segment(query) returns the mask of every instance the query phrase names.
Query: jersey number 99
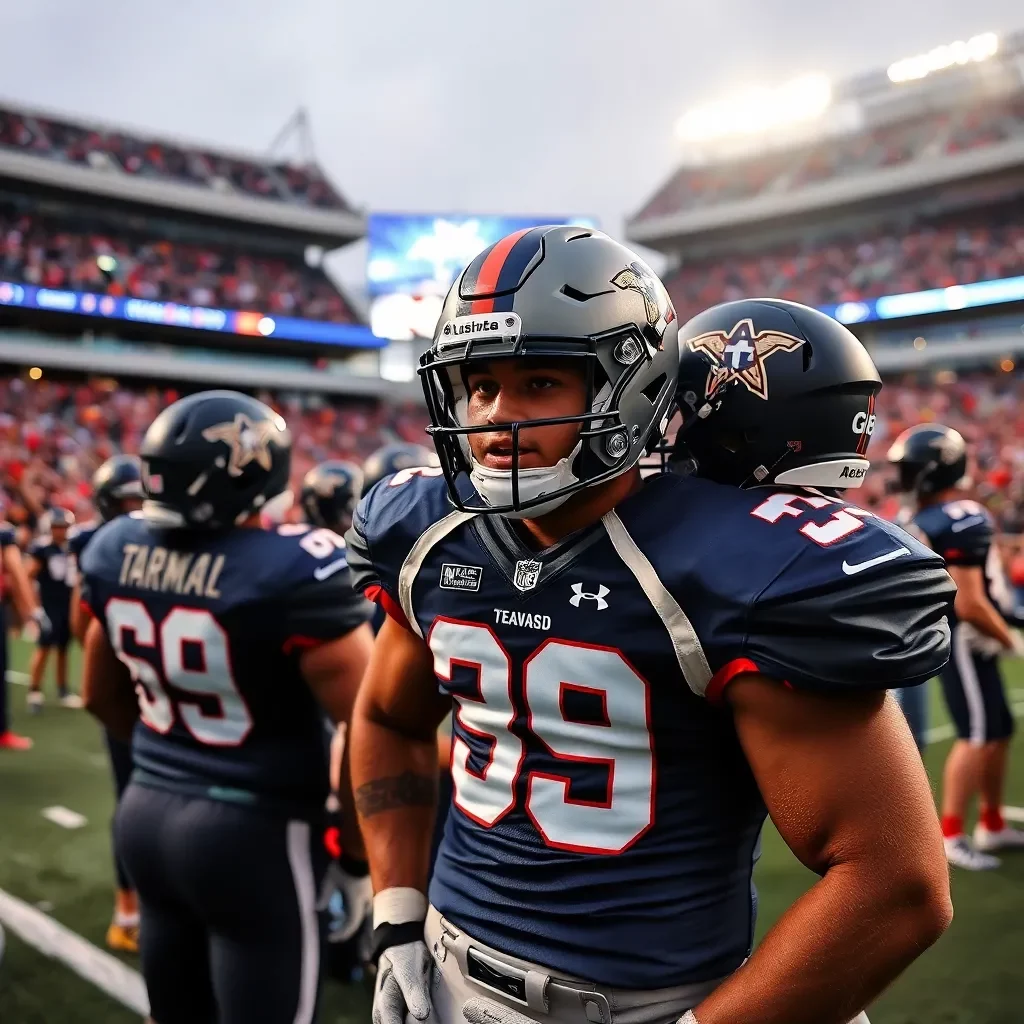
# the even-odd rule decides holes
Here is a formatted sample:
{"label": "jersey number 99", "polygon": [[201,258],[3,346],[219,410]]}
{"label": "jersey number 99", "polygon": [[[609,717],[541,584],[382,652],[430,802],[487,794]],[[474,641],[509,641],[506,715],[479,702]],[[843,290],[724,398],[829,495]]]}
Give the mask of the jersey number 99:
{"label": "jersey number 99", "polygon": [[[195,740],[209,746],[236,746],[242,743],[252,728],[252,717],[233,679],[226,632],[208,610],[176,607],[163,619],[158,632],[151,616],[142,601],[113,597],[106,606],[107,630],[117,657],[127,666],[135,684],[142,721],[157,733],[166,734],[172,727],[176,711],[182,723]],[[149,661],[123,650],[125,633],[132,634],[136,648],[154,648],[158,656],[161,672]],[[199,668],[186,667],[184,653],[186,644],[194,645],[199,651]],[[212,699],[218,704],[218,712],[205,712],[201,698]],[[178,695],[172,700],[164,681],[172,685]]]}

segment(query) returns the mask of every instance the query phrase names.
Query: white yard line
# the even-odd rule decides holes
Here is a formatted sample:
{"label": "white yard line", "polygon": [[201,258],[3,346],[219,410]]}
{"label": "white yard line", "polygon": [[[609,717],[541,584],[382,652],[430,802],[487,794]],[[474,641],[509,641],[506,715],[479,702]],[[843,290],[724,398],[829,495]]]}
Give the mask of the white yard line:
{"label": "white yard line", "polygon": [[0,889],[0,921],[13,933],[45,956],[62,962],[80,976],[128,1008],[143,1017],[148,1016],[149,1006],[145,985],[140,974],[111,955],[99,949],[77,934],[27,903]]}

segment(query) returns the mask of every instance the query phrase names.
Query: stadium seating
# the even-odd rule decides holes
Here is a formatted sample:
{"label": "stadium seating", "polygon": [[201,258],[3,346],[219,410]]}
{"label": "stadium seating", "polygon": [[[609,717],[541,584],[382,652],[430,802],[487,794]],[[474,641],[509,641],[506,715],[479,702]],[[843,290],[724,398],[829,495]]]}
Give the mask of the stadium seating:
{"label": "stadium seating", "polygon": [[1024,94],[1019,93],[1006,99],[965,105],[953,111],[933,113],[799,147],[771,152],[731,163],[680,168],[632,219],[638,223],[705,205],[753,197],[760,194],[788,191],[830,179],[901,164],[920,158],[951,154],[1024,136]]}
{"label": "stadium seating", "polygon": [[[153,231],[121,229],[119,234],[105,228],[90,229],[83,224],[68,224],[0,205],[0,279],[44,286],[228,309],[255,309],[275,314],[346,323],[359,320],[321,270],[308,267],[299,259],[273,258],[206,244],[200,246],[162,239]],[[119,271],[113,276],[103,274],[96,263],[99,256],[114,256]]]}
{"label": "stadium seating", "polygon": [[687,263],[665,280],[683,320],[713,303],[754,295],[773,295],[817,306],[1024,274],[1024,218],[1020,210],[1001,207],[927,223],[915,227],[797,242],[761,253],[721,256],[703,263]]}
{"label": "stadium seating", "polygon": [[[50,502],[70,508],[83,518],[91,517],[89,480],[102,460],[119,451],[136,452],[145,430],[159,412],[181,395],[171,389],[122,387],[109,380],[66,382],[45,380],[34,382],[11,376],[0,378],[0,516],[20,525],[35,519]],[[330,402],[320,397],[280,397],[262,393],[259,397],[273,406],[288,420],[293,436],[293,483],[297,485],[311,467],[327,458],[363,459],[382,444],[398,440],[424,442],[424,413],[418,406],[349,401]]]}
{"label": "stadium seating", "polygon": [[172,181],[201,187],[233,190],[246,195],[332,210],[351,211],[351,207],[335,190],[315,165],[297,166],[226,157],[197,149],[133,136],[120,132],[100,130],[0,107],[0,147],[22,150],[57,161],[108,170],[116,170],[129,175]]}

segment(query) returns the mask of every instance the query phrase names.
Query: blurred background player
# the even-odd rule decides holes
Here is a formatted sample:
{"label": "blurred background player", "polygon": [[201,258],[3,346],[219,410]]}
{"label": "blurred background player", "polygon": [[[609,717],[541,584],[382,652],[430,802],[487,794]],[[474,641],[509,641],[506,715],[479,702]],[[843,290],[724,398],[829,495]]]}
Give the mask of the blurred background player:
{"label": "blurred background player", "polygon": [[[70,622],[73,636],[84,645],[85,634],[92,616],[81,600],[81,582],[79,568],[84,550],[101,525],[119,516],[142,508],[141,466],[137,456],[117,455],[104,462],[94,475],[92,482],[92,499],[100,519],[72,527],[68,539],[71,574]],[[106,942],[110,948],[125,952],[137,952],[139,916],[137,897],[120,856],[113,821],[111,830],[116,882],[113,917],[106,933]],[[130,779],[132,767],[130,743],[125,742],[104,728],[104,737],[110,759],[115,787],[115,809]]]}
{"label": "blurred background player", "polygon": [[[1024,610],[1019,608],[1005,577],[998,549],[993,541],[994,521],[984,506],[971,498],[967,474],[968,452],[963,438],[957,431],[939,424],[923,424],[904,431],[889,449],[888,459],[898,467],[900,488],[913,496],[917,506],[910,525],[943,557],[958,588],[952,634],[952,657],[940,673],[944,694],[958,737],[947,757],[943,773],[942,824],[947,858],[952,864],[973,871],[997,868],[1001,861],[990,853],[1005,848],[1024,848],[1024,833],[1005,824],[1002,812],[1009,745],[1015,727],[999,666],[1000,653],[1024,653],[1024,644],[1011,626],[1024,626]],[[971,799],[980,793],[980,815],[972,844],[965,832],[964,820]]]}
{"label": "blurred background player", "polygon": [[30,688],[27,697],[30,711],[37,712],[44,706],[42,682],[51,649],[55,652],[55,672],[59,703],[64,707],[81,708],[81,697],[69,692],[67,680],[67,649],[71,639],[70,604],[72,579],[68,534],[75,521],[74,513],[58,506],[46,514],[41,523],[42,534],[30,544],[27,553],[29,559],[28,574],[37,583],[40,603],[50,627],[41,629],[30,667]]}
{"label": "blurred background player", "polygon": [[300,505],[307,521],[313,525],[330,529],[341,535],[351,526],[353,513],[363,490],[363,472],[356,464],[343,460],[328,460],[311,469],[304,478],[300,494]]}
{"label": "blurred background player", "polygon": [[[199,392],[171,405],[152,423],[141,445],[145,498],[142,516],[122,516],[102,527],[85,550],[81,564],[83,596],[97,618],[87,629],[83,688],[88,709],[124,740],[132,733],[133,776],[117,810],[117,843],[141,902],[140,954],[153,1017],[162,1024],[226,1021],[310,1024],[317,1010],[322,935],[316,900],[326,866],[322,837],[328,774],[323,738],[323,711],[339,724],[347,720],[370,651],[369,607],[351,588],[341,538],[327,529],[292,523],[266,529],[260,524],[279,521],[290,505],[291,437],[283,418],[255,399],[232,391]],[[363,854],[357,830],[350,828],[342,842],[356,856]]]}
{"label": "blurred background player", "polygon": [[[16,541],[15,528],[9,523],[3,521],[0,525],[0,598],[6,598],[4,591],[8,588],[19,616],[29,632],[37,637],[43,626],[50,626],[39,604]],[[11,730],[9,723],[8,693],[7,689],[8,639],[5,607],[7,602],[0,599],[0,750],[25,751],[33,746],[32,740]]]}

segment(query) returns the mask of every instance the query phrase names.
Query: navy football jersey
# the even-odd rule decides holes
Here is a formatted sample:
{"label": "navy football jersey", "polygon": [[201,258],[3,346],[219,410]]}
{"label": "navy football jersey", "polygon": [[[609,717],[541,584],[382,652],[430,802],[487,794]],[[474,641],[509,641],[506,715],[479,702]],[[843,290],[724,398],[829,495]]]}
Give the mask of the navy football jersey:
{"label": "navy football jersey", "polygon": [[[1017,601],[1004,569],[997,545],[993,542],[996,529],[992,516],[983,505],[971,499],[957,499],[952,501],[928,506],[917,511],[913,521],[915,526],[927,539],[932,548],[945,558],[947,564],[978,567],[983,570],[986,591],[990,601],[1011,625],[1024,626],[1024,610]],[[988,643],[978,635],[980,648],[989,647],[994,653],[1002,649],[994,639]]]}
{"label": "navy football jersey", "polygon": [[454,511],[441,478],[422,471],[379,484],[362,500],[347,538],[355,583],[429,644],[439,686],[453,696],[453,802],[430,887],[430,902],[475,938],[516,956],[583,978],[625,988],[657,988],[713,979],[735,970],[751,950],[757,905],[751,878],[766,810],[721,696],[730,678],[743,671],[760,671],[801,688],[838,691],[920,684],[948,658],[947,610],[954,589],[939,557],[896,527],[841,501],[814,495],[728,488],[700,479],[658,475],[599,522],[544,551],[531,550],[508,519]]}
{"label": "navy football jersey", "polygon": [[68,614],[72,573],[69,566],[69,541],[59,545],[49,535],[36,538],[28,547],[27,553],[39,566],[36,580],[38,585],[40,602],[51,618]]}
{"label": "navy football jersey", "polygon": [[90,521],[85,523],[73,525],[70,529],[68,535],[68,584],[73,587],[79,580],[79,569],[83,552],[92,538],[103,524],[99,521]]}
{"label": "navy football jersey", "polygon": [[328,530],[288,525],[275,530],[237,529],[221,533],[160,530],[133,512],[105,524],[88,545],[82,558],[83,596],[136,683],[141,715],[133,736],[134,778],[149,785],[282,809],[291,813],[319,812],[327,795],[328,777],[322,713],[301,676],[298,659],[303,650],[345,635],[368,619],[372,607],[352,590],[342,538]]}

